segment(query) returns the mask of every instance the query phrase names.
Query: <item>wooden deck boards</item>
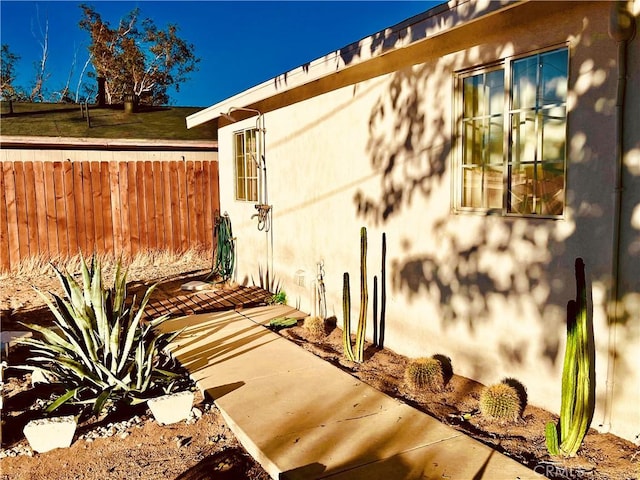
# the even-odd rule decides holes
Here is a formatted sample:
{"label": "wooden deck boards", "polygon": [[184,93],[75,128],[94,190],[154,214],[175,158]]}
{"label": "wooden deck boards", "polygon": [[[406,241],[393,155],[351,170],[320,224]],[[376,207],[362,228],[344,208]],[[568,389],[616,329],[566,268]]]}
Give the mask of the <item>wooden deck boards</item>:
{"label": "wooden deck boards", "polygon": [[271,298],[271,293],[257,286],[238,286],[231,289],[190,292],[171,298],[150,300],[145,310],[146,319],[167,315],[173,317],[252,307],[266,304],[266,299]]}

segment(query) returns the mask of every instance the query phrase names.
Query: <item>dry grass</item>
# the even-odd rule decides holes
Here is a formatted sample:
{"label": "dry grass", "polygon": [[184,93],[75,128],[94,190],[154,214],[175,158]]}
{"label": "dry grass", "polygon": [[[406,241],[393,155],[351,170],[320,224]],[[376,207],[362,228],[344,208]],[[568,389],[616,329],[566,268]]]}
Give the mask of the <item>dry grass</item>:
{"label": "dry grass", "polygon": [[[166,250],[153,250],[136,254],[133,258],[122,257],[122,267],[127,268],[129,280],[141,280],[138,275],[144,272],[145,277],[151,272],[157,271],[157,275],[154,279],[146,278],[146,280],[157,280],[167,275],[166,271],[182,271],[211,268],[211,253],[200,249],[190,249],[184,252],[177,252]],[[60,270],[75,274],[80,273],[82,256],[78,254],[72,257],[64,258],[60,257],[52,258],[42,255],[35,256],[22,260],[13,270],[0,272],[0,280],[15,279],[26,280],[41,276],[55,276],[53,265]],[[112,277],[119,259],[114,254],[102,253],[96,253],[95,258],[101,264],[105,280],[109,281]],[[91,257],[86,257],[88,263]]]}

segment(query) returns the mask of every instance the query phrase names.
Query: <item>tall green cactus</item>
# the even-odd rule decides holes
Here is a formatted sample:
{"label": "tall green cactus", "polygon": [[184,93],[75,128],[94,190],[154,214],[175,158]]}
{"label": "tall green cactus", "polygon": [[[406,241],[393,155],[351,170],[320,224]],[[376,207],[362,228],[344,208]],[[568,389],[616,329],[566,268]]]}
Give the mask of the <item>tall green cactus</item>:
{"label": "tall green cactus", "polygon": [[356,335],[355,360],[361,363],[364,359],[364,350],[368,301],[367,276],[367,267],[366,263],[367,247],[367,232],[366,227],[361,227],[360,238],[361,236],[360,274],[360,282],[361,288],[360,301],[361,299],[359,318]]}
{"label": "tall green cactus", "polygon": [[343,331],[343,341],[344,353],[348,360],[353,361],[355,360],[354,354],[352,348],[350,334],[350,294],[349,275],[347,271],[343,275],[343,314],[344,318]]}
{"label": "tall green cactus", "polygon": [[343,280],[343,311],[344,315],[343,336],[343,342],[345,355],[349,361],[363,362],[364,358],[364,351],[366,324],[368,298],[366,261],[367,249],[367,232],[365,227],[361,227],[361,234],[360,276],[361,278],[360,310],[356,336],[355,354],[351,343],[350,332],[350,299],[349,276],[347,272],[344,273]]}
{"label": "tall green cactus", "polygon": [[550,455],[574,456],[580,447],[585,436],[594,411],[594,390],[591,383],[592,377],[594,371],[589,350],[589,337],[586,284],[583,259],[578,258],[575,263],[575,269],[577,289],[577,297],[575,301],[570,301],[568,307],[567,336],[562,378],[561,407],[559,425],[555,425],[551,422],[546,425],[545,432],[547,447]]}

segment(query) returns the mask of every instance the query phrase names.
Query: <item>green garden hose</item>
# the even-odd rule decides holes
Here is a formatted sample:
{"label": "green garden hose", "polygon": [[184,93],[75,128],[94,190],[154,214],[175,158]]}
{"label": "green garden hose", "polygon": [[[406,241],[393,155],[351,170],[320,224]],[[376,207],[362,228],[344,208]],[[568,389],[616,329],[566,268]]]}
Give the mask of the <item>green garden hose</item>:
{"label": "green garden hose", "polygon": [[204,280],[214,277],[220,277],[221,282],[225,282],[231,278],[233,274],[235,263],[235,250],[230,217],[226,213],[222,216],[217,216],[215,223],[215,229],[217,241],[215,256],[215,263],[211,271]]}

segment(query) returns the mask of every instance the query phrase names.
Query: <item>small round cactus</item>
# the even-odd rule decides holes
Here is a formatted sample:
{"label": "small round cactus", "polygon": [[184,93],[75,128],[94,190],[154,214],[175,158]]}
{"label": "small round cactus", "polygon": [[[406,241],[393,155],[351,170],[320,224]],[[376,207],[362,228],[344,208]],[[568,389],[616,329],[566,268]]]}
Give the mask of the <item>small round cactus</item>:
{"label": "small round cactus", "polygon": [[484,388],[481,394],[479,402],[480,412],[485,418],[497,420],[515,422],[520,417],[521,407],[520,396],[514,387],[506,383],[499,383]]}
{"label": "small round cactus", "polygon": [[303,328],[311,335],[317,337],[323,336],[325,332],[325,325],[324,321],[321,317],[315,316],[309,316],[304,319]]}
{"label": "small round cactus", "polygon": [[405,382],[412,388],[418,390],[427,389],[434,392],[442,391],[444,387],[444,377],[441,362],[434,358],[421,357],[410,361],[405,370]]}

